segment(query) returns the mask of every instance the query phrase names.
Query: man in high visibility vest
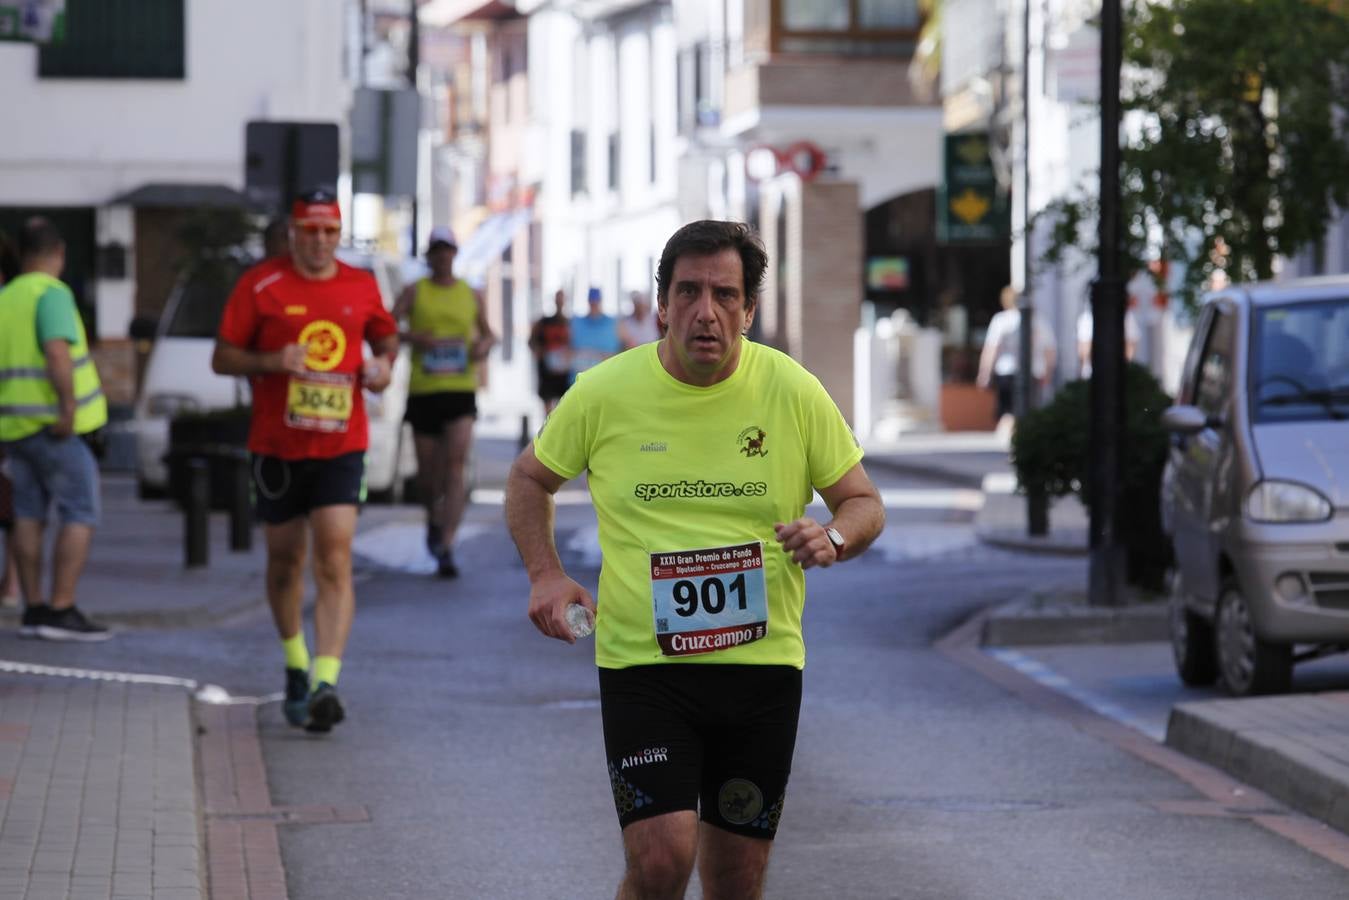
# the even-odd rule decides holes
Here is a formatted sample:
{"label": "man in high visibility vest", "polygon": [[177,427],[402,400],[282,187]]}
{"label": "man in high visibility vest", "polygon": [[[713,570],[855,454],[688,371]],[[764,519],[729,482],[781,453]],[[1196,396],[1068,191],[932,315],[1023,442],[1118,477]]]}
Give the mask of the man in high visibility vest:
{"label": "man in high visibility vest", "polygon": [[[18,236],[22,273],[0,290],[0,439],[9,458],[14,486],[14,547],[25,606],[19,634],[53,640],[100,641],[111,636],[107,628],[86,618],[75,605],[75,592],[100,513],[99,480],[96,458],[81,437],[93,433],[107,422],[106,401],[71,290],[58,279],[65,263],[65,242],[54,226],[46,219],[29,219]],[[55,503],[62,524],[56,540],[50,598],[42,597],[43,537],[49,509]]]}

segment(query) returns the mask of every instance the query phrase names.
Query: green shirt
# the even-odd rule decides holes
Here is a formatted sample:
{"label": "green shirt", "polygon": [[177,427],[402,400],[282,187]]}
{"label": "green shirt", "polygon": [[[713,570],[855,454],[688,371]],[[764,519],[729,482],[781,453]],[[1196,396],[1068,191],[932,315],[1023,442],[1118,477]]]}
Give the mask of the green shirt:
{"label": "green shirt", "polygon": [[602,557],[596,629],[596,663],[607,669],[654,663],[730,663],[805,666],[801,623],[805,597],[805,574],[776,541],[774,525],[799,519],[815,490],[832,486],[862,458],[862,452],[836,405],[813,375],[781,352],[743,339],[738,367],[728,379],[706,388],[675,380],[660,364],[657,342],[631,349],[585,372],[551,415],[533,447],[537,459],[567,480],[585,471],[598,520]]}
{"label": "green shirt", "polygon": [[48,287],[38,299],[36,314],[36,329],[39,346],[52,339],[62,339],[72,344],[77,342],[79,334],[78,328],[79,316],[73,294],[64,284]]}

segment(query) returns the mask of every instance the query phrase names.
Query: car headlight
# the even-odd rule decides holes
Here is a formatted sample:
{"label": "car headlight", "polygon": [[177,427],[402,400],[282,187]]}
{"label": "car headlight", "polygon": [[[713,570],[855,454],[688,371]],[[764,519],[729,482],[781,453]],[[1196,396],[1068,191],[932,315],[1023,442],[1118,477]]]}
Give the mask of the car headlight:
{"label": "car headlight", "polygon": [[1329,520],[1333,511],[1330,501],[1320,493],[1308,486],[1288,481],[1266,480],[1258,483],[1252,488],[1247,498],[1246,508],[1248,516],[1255,522],[1276,523],[1315,522]]}
{"label": "car headlight", "polygon": [[162,393],[152,395],[148,398],[146,408],[149,416],[170,418],[181,412],[190,411],[195,411],[200,407],[197,401],[193,396],[181,394]]}

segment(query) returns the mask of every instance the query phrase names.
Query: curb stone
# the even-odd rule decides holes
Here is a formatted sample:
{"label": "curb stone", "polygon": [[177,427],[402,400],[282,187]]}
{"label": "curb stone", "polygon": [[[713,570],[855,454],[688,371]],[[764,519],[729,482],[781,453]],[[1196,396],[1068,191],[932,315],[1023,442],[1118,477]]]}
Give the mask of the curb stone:
{"label": "curb stone", "polygon": [[[1349,740],[1349,692],[1182,703],[1173,708],[1167,730],[1166,745],[1231,774],[1291,806],[1343,832],[1349,833]],[[1302,726],[1292,731],[1282,720],[1297,716]]]}

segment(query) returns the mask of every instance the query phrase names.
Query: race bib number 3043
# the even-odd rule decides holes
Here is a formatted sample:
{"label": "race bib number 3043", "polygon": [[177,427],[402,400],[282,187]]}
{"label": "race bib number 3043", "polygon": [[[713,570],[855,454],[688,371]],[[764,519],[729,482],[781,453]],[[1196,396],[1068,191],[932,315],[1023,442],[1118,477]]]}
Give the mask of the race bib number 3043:
{"label": "race bib number 3043", "polygon": [[303,375],[290,376],[287,391],[286,423],[289,427],[325,432],[346,432],[353,410],[354,376],[349,373],[321,372],[307,372]]}
{"label": "race bib number 3043", "polygon": [[766,636],[768,627],[767,601],[761,541],[731,546],[650,554],[655,633],[663,656],[681,656],[710,652],[754,642]]}

